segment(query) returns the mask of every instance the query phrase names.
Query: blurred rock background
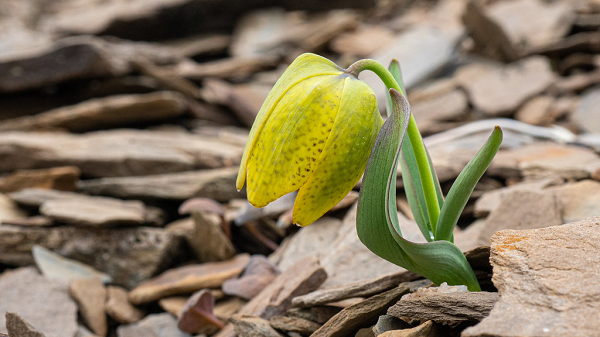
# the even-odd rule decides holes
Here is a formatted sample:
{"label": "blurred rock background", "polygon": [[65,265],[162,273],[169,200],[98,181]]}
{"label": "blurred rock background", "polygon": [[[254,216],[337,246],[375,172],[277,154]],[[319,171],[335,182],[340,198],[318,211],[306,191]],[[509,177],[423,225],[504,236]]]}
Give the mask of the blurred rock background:
{"label": "blurred rock background", "polygon": [[[528,229],[557,225],[600,215],[600,4],[597,0],[436,0],[359,0],[332,1],[246,0],[1,0],[0,5],[0,314],[0,331],[35,331],[48,337],[233,335],[234,327],[239,336],[292,336],[305,335],[350,336],[374,323],[364,316],[344,326],[324,325],[334,314],[375,293],[357,295],[342,287],[393,274],[397,283],[416,278],[375,256],[359,243],[354,228],[358,187],[319,222],[300,230],[290,223],[293,194],[259,210],[251,208],[234,184],[248,131],[267,93],[289,63],[302,52],[320,53],[344,67],[361,58],[373,58],[387,65],[394,57],[400,61],[413,113],[424,136],[445,192],[496,124],[503,126],[506,134],[502,149],[476,189],[455,233],[457,245],[465,251],[490,242],[490,237],[501,228]],[[324,303],[310,302],[309,309],[291,309],[293,297],[340,285],[346,294]],[[399,179],[398,212],[409,240],[424,241],[413,222]],[[385,89],[373,74],[360,74],[380,96],[380,109],[385,112]],[[189,323],[183,315],[189,312],[196,318]]]}

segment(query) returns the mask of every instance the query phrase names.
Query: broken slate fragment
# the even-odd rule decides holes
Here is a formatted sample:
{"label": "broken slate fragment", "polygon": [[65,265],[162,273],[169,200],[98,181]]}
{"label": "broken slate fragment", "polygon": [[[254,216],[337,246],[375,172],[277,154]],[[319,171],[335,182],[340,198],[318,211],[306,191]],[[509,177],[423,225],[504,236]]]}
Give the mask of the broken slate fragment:
{"label": "broken slate fragment", "polygon": [[93,278],[98,278],[104,283],[108,283],[112,282],[112,278],[110,275],[98,271],[93,268],[78,261],[65,258],[39,245],[33,245],[32,254],[37,266],[45,277],[51,279],[55,279],[69,281],[80,279]]}
{"label": "broken slate fragment", "polygon": [[296,317],[279,316],[275,316],[268,319],[271,326],[279,330],[289,332],[294,332],[299,334],[303,336],[308,336],[315,332],[321,325],[311,321],[304,319]]}
{"label": "broken slate fragment", "polygon": [[117,329],[117,337],[142,337],[140,336],[149,337],[191,337],[191,335],[178,330],[176,321],[170,313],[162,313],[160,314],[152,314],[140,321],[136,323],[128,325],[120,325]]}
{"label": "broken slate fragment", "polygon": [[20,170],[0,177],[0,192],[5,193],[13,192],[27,188],[39,188],[52,189],[66,191],[75,191],[81,172],[77,167],[69,166],[45,169],[33,170]]}
{"label": "broken slate fragment", "polygon": [[195,334],[206,334],[211,335],[224,327],[224,323],[219,320],[214,314],[213,311],[215,303],[215,299],[210,290],[204,289],[195,293],[188,299],[178,315],[178,328],[182,331]]}
{"label": "broken slate fragment", "polygon": [[597,335],[600,323],[597,319],[590,319],[600,316],[600,307],[598,300],[600,293],[600,269],[589,267],[600,264],[597,243],[600,239],[600,217],[594,217],[589,219],[560,226],[525,230],[504,230],[493,235],[491,243],[491,263],[494,270],[493,281],[501,296],[499,301],[487,317],[477,325],[464,331],[462,336],[469,337],[493,336],[497,337],[520,336],[526,337],[541,336],[571,336],[578,337]]}
{"label": "broken slate fragment", "polygon": [[225,294],[237,296],[247,300],[251,299],[261,291],[274,280],[276,276],[280,274],[279,270],[273,265],[264,256],[258,255],[253,255],[240,278],[227,280],[223,284],[222,289]]}
{"label": "broken slate fragment", "polygon": [[9,337],[15,336],[16,337],[45,337],[45,335],[37,330],[26,321],[22,317],[15,313],[7,311],[5,316],[6,322],[6,327]]}
{"label": "broken slate fragment", "polygon": [[144,317],[144,312],[132,305],[129,301],[127,296],[128,294],[125,289],[117,286],[109,286],[107,289],[106,312],[108,315],[116,321],[123,324],[129,324],[137,322]]}
{"label": "broken slate fragment", "polygon": [[234,315],[231,319],[235,332],[238,336],[253,337],[284,337],[280,333],[275,330],[269,323],[270,322],[266,320],[257,316],[245,315]]}
{"label": "broken slate fragment", "polygon": [[106,336],[108,331],[105,307],[107,293],[106,289],[102,283],[98,278],[90,278],[86,279],[80,279],[72,281],[70,287],[70,293],[72,297],[77,303],[82,317],[87,326],[96,334],[102,337]]}

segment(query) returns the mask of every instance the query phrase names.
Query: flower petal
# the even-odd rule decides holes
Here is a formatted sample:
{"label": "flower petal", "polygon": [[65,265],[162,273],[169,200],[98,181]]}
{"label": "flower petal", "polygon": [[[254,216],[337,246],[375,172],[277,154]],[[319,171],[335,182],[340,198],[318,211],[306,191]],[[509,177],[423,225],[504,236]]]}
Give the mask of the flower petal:
{"label": "flower petal", "polygon": [[327,59],[315,54],[305,53],[296,58],[293,63],[289,66],[274,86],[267,97],[257,115],[250,132],[242,158],[236,184],[237,189],[241,190],[245,182],[249,155],[255,144],[257,136],[261,131],[266,121],[275,107],[286,93],[294,86],[302,81],[315,76],[326,75],[339,75],[344,72],[334,63]]}
{"label": "flower petal", "polygon": [[310,178],[301,188],[295,202],[293,214],[293,222],[301,226],[307,226],[316,220],[343,199],[356,184],[363,173],[379,130],[384,122],[378,110],[375,95],[370,87],[365,83],[354,78],[348,77],[346,83],[338,114],[330,136],[326,143],[325,148]]}
{"label": "flower petal", "polygon": [[284,195],[300,188],[309,178],[324,148],[337,115],[343,90],[344,80],[341,76],[333,76],[328,75],[312,77],[300,82],[291,88],[278,103],[264,123],[262,131],[257,135],[254,147],[250,153],[247,165],[247,193],[249,202],[256,207],[263,207],[272,201]]}

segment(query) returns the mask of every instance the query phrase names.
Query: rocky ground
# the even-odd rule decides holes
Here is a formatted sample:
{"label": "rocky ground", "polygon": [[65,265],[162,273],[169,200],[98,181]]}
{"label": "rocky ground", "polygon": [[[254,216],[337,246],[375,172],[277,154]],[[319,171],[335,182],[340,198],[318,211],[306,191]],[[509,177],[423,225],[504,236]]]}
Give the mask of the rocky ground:
{"label": "rocky ground", "polygon": [[[84,1],[5,0],[0,3],[0,190],[0,335],[62,337],[295,336],[592,336],[598,334],[600,304],[600,215],[600,2],[593,0],[404,1],[142,0]],[[456,244],[465,252],[485,291],[471,294],[460,287],[432,287],[430,282],[372,255],[358,240],[355,230],[357,189],[318,222],[300,230],[290,223],[293,194],[259,210],[249,206],[234,184],[248,130],[268,91],[288,64],[302,52],[317,52],[345,67],[360,58],[371,57],[387,65],[393,57],[400,59],[412,109],[445,191],[481,145],[494,125],[501,125],[506,133],[502,148],[476,189],[455,230]],[[414,241],[424,241],[413,220],[399,179],[397,205],[405,236]],[[377,91],[384,107],[384,88],[372,74],[360,74]]]}

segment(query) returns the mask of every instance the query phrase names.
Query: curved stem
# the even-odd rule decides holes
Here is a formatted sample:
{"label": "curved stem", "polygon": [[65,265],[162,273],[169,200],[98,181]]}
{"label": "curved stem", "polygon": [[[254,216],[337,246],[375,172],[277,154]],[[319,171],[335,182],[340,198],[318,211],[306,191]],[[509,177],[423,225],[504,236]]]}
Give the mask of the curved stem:
{"label": "curved stem", "polygon": [[[424,143],[413,116],[411,114],[407,132],[415,155],[424,191],[426,205],[431,223],[435,229],[439,217],[440,211],[436,190],[436,179],[431,169],[426,149]],[[349,67],[346,71],[358,78],[359,73],[365,70],[369,70],[375,73],[381,79],[388,89],[392,88],[397,90],[405,96],[407,96],[402,83],[399,84],[389,71],[382,64],[375,60],[369,59],[364,59],[356,62]]]}

